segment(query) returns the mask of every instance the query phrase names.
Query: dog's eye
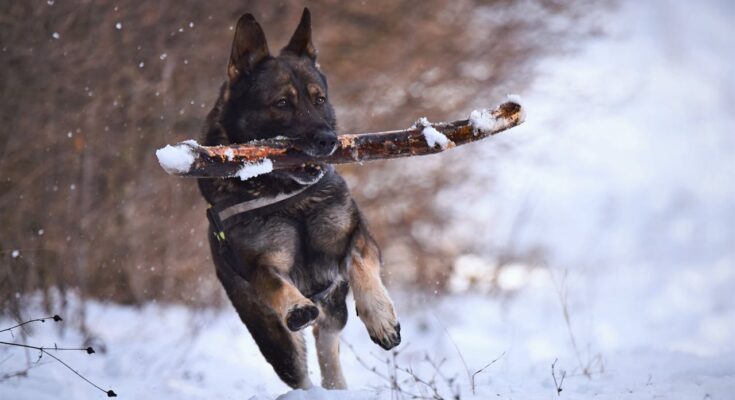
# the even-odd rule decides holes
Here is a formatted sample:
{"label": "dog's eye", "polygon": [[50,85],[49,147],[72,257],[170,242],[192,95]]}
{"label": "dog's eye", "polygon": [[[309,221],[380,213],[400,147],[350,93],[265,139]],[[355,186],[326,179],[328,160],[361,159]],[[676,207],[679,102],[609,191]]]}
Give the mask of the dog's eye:
{"label": "dog's eye", "polygon": [[323,96],[317,96],[315,100],[315,102],[317,105],[321,105],[325,103],[326,102],[326,98]]}
{"label": "dog's eye", "polygon": [[287,100],[284,98],[280,98],[275,104],[276,107],[281,108],[285,108],[288,104]]}

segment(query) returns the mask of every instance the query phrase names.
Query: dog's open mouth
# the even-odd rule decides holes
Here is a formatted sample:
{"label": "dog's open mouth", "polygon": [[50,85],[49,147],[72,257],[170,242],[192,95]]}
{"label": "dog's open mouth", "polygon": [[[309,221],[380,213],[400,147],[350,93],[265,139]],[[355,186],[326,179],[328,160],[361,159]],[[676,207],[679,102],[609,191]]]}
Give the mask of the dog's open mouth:
{"label": "dog's open mouth", "polygon": [[328,164],[316,162],[307,162],[298,167],[286,169],[282,171],[296,182],[303,185],[312,184],[318,181],[324,174],[328,168]]}

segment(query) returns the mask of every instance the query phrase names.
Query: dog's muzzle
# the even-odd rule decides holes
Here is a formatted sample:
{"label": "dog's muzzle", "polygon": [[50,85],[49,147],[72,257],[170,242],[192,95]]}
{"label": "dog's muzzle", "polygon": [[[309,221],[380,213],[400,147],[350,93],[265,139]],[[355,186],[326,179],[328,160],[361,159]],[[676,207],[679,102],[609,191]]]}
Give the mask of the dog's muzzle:
{"label": "dog's muzzle", "polygon": [[325,157],[331,155],[336,150],[338,142],[336,133],[330,130],[320,130],[315,133],[311,139],[304,147],[304,152],[309,155],[315,157]]}

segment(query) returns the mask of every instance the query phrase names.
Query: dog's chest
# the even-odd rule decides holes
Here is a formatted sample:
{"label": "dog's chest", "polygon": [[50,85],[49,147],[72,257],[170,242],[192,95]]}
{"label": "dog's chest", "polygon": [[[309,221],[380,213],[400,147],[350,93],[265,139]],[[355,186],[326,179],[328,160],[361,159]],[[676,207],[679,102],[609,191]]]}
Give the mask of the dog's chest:
{"label": "dog's chest", "polygon": [[356,223],[356,212],[353,201],[344,182],[338,175],[333,174],[324,178],[324,182],[320,182],[319,186],[298,196],[294,202],[290,204],[285,212],[297,220],[301,228],[300,234],[306,236],[302,240],[311,250],[332,254],[341,252],[344,248],[343,243],[351,233]]}
{"label": "dog's chest", "polygon": [[345,187],[343,192],[317,193],[312,196],[306,197],[297,203],[291,211],[298,219],[299,228],[297,233],[300,246],[289,275],[299,289],[306,293],[314,292],[332,282],[343,280],[344,269],[342,264],[348,254],[351,237],[356,225],[356,211],[349,193]]}

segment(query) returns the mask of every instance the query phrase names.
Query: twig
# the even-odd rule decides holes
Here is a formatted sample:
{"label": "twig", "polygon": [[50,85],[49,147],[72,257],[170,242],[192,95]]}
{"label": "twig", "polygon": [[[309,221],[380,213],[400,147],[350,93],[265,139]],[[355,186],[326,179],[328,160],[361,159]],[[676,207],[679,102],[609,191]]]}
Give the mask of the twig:
{"label": "twig", "polygon": [[[48,351],[50,350],[61,351],[83,351],[90,355],[96,353],[92,347],[80,348],[61,348],[55,345],[52,347],[44,347],[25,344],[0,341],[1,345],[13,346],[23,348],[37,350],[39,351],[38,361],[45,354],[54,359],[60,363],[79,377],[91,385],[104,393],[109,397],[117,397],[117,394],[112,390],[105,390],[91,381],[58,357]],[[34,322],[44,322],[48,319],[52,319],[57,322],[64,320],[56,314],[52,317],[40,318],[27,321],[6,329],[0,330],[0,332],[10,331],[12,335],[12,329]],[[15,376],[25,376],[29,368],[19,371],[11,375],[2,377],[4,379]]]}
{"label": "twig", "polygon": [[341,341],[348,347],[355,357],[359,364],[360,364],[366,369],[378,376],[384,380],[389,382],[390,380],[389,378],[378,371],[376,367],[371,366],[360,357],[354,349],[354,348],[350,343],[345,340],[341,338]]}
{"label": "twig", "polygon": [[[455,349],[462,363],[468,378],[469,382],[472,383],[473,379],[472,374],[463,356],[463,355],[458,346],[451,336],[448,330],[436,314],[432,310],[432,314],[444,331]],[[471,388],[474,396],[475,390],[473,385]]]}
{"label": "twig", "polygon": [[435,382],[433,378],[429,381],[424,380],[415,373],[411,367],[407,368],[401,367],[394,363],[395,369],[402,372],[406,373],[414,382],[422,385],[429,389],[433,393],[430,398],[440,400],[444,398],[440,394]]}
{"label": "twig", "polygon": [[5,373],[1,376],[0,377],[0,383],[13,378],[18,377],[27,377],[28,375],[28,371],[35,366],[33,365],[30,366],[24,369],[9,373]]}
{"label": "twig", "polygon": [[51,319],[57,322],[63,321],[63,320],[60,316],[56,315],[53,316],[49,317],[48,317],[29,320],[16,325],[11,327],[0,330],[0,332],[11,331],[11,335],[12,333],[12,329],[18,328],[31,323],[36,322],[40,322],[44,323],[47,320]]}
{"label": "twig", "polygon": [[47,350],[64,351],[84,351],[88,354],[94,354],[95,350],[91,347],[81,348],[61,348],[56,346],[52,347],[42,347],[29,345],[18,343],[0,341],[0,344],[11,346],[15,346],[43,351]]}
{"label": "twig", "polygon": [[588,359],[586,363],[582,361],[582,355],[576,340],[572,326],[568,305],[566,283],[569,272],[565,269],[560,282],[557,282],[551,269],[547,267],[557,293],[558,298],[561,306],[570,341],[580,369],[583,375],[590,379],[595,372],[593,369],[596,363],[599,368],[598,373],[604,373],[604,365],[601,354],[598,354],[593,357],[589,358],[589,352],[586,354]]}
{"label": "twig", "polygon": [[[382,374],[375,366],[369,365],[364,359],[359,356],[352,345],[343,339],[342,342],[348,347],[355,357],[359,364],[385,382],[386,386],[383,387],[391,390],[391,399],[404,398],[417,399],[440,400],[447,398],[443,396],[434,378],[428,380],[420,377],[412,368],[405,368],[398,365],[397,359],[401,352],[407,348],[408,344],[400,350],[393,351],[390,358],[379,358],[372,353],[370,354],[378,361],[386,366],[387,372]],[[416,385],[417,392],[408,389],[404,386],[411,382]],[[426,355],[425,360],[429,361],[433,366],[437,364],[430,361],[430,358]],[[400,377],[399,373],[405,374],[408,377],[404,379]],[[452,398],[459,399],[458,391]],[[452,379],[448,379],[449,384],[455,381]],[[430,391],[427,396],[425,389]],[[437,370],[442,377],[444,376]]]}
{"label": "twig", "polygon": [[428,398],[438,400],[442,400],[446,398],[441,392],[440,388],[437,384],[436,377],[437,375],[443,379],[444,383],[451,392],[453,399],[458,400],[460,399],[460,391],[459,386],[456,382],[456,378],[449,378],[441,372],[441,367],[447,359],[443,359],[438,364],[427,355],[425,355],[424,360],[430,364],[434,370],[434,375],[429,380],[420,377],[411,367],[405,368],[396,365],[396,368],[400,371],[408,375],[412,379],[415,384],[419,384],[428,389],[431,394]]}
{"label": "twig", "polygon": [[471,388],[474,395],[475,393],[475,380],[476,376],[495,363],[499,360],[506,354],[505,350],[501,355],[483,367],[472,374],[471,377],[470,384],[471,382]]}
{"label": "twig", "polygon": [[95,384],[59,358],[50,353],[42,348],[39,348],[41,352],[46,354],[58,361],[68,369],[75,373],[75,374],[88,383],[104,393],[109,397],[117,397],[117,394],[111,389],[106,391],[99,386]]}
{"label": "twig", "polygon": [[564,370],[560,370],[560,374],[561,374],[560,378],[557,382],[556,372],[555,371],[555,366],[559,359],[555,359],[551,366],[551,371],[555,386],[557,394],[559,397],[563,389],[562,387],[564,380],[566,376],[566,371]]}
{"label": "twig", "polygon": [[[23,369],[18,370],[14,372],[3,373],[0,377],[0,383],[13,378],[18,377],[27,377],[30,370],[40,365],[44,365],[46,364],[32,363],[34,364],[29,363],[27,367]],[[10,355],[1,361],[0,360],[0,365],[4,363],[12,357]]]}

